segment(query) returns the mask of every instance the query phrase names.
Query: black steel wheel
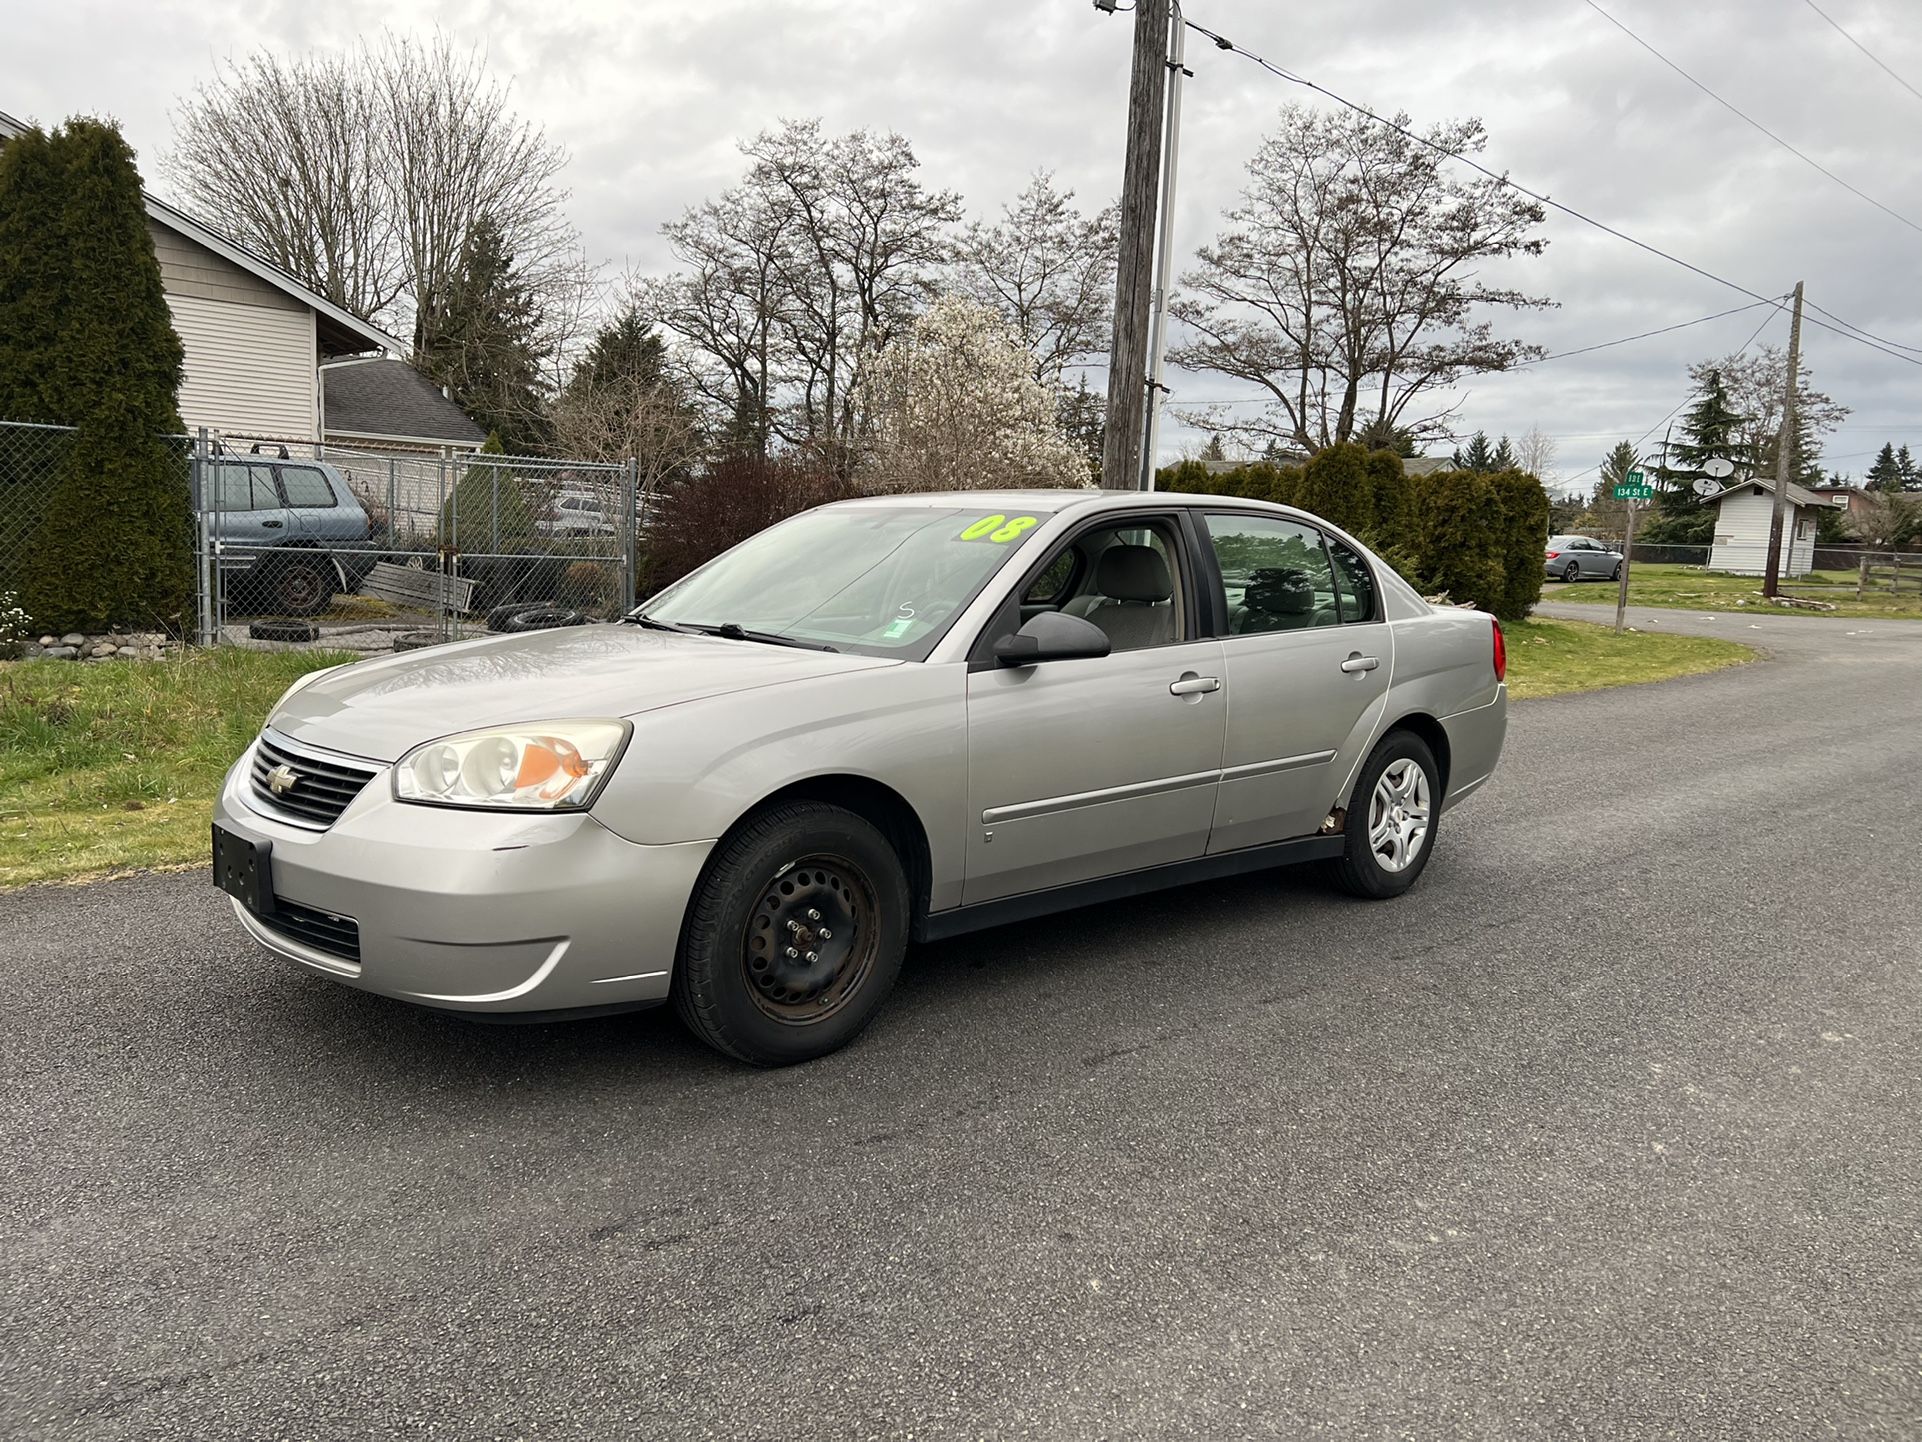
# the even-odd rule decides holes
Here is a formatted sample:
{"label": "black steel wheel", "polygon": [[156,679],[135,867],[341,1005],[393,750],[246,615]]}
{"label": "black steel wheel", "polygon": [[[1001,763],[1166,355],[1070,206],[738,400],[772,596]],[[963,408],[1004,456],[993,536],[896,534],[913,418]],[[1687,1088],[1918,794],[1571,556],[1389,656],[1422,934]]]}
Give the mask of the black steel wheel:
{"label": "black steel wheel", "polygon": [[295,555],[273,560],[269,572],[268,593],[271,604],[281,615],[308,616],[322,612],[332,600],[335,578],[330,563],[319,557]]}
{"label": "black steel wheel", "polygon": [[889,839],[864,818],[835,806],[803,801],[771,808],[749,819],[721,844],[698,888],[684,927],[673,990],[678,1012],[692,1031],[715,1048],[756,1066],[778,1066],[813,1059],[843,1046],[864,1028],[893,986],[906,946],[910,902],[905,870]]}

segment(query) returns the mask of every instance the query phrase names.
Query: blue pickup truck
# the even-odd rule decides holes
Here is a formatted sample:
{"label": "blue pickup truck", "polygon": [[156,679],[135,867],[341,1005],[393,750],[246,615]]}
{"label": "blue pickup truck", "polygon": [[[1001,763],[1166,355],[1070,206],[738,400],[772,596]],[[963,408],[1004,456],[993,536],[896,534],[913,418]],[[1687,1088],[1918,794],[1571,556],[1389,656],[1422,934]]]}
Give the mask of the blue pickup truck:
{"label": "blue pickup truck", "polygon": [[287,615],[310,616],[326,609],[337,592],[354,592],[375,564],[374,523],[337,468],[324,462],[290,458],[281,454],[218,455],[206,466],[203,502],[217,549],[219,574],[230,599]]}

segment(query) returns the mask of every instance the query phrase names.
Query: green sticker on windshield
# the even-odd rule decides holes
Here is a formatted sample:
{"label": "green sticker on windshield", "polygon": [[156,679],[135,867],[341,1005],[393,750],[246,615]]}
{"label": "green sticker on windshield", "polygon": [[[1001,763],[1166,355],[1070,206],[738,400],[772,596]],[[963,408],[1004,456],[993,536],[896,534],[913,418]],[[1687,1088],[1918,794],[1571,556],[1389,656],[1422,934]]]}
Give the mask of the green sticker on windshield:
{"label": "green sticker on windshield", "polygon": [[885,639],[897,639],[903,636],[913,627],[915,618],[911,616],[904,616],[896,619],[886,627],[883,634]]}
{"label": "green sticker on windshield", "polygon": [[1017,516],[1011,518],[998,514],[978,518],[960,533],[959,540],[970,541],[985,539],[1000,544],[1007,544],[1014,541],[1038,523],[1038,518],[1031,516]]}

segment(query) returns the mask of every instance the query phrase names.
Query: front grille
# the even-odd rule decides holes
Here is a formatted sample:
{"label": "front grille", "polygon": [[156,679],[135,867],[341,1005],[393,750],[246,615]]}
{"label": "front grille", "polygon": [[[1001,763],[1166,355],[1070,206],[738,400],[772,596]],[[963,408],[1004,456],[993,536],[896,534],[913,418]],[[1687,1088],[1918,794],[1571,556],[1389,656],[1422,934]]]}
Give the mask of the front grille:
{"label": "front grille", "polygon": [[[322,830],[332,825],[379,769],[373,765],[291,748],[268,732],[263,732],[257,743],[251,770],[251,791],[254,800],[269,816]],[[295,774],[294,784],[276,795],[270,785],[270,777],[282,765]]]}
{"label": "front grille", "polygon": [[333,914],[276,897],[274,915],[260,920],[266,927],[328,955],[356,964],[360,962],[359,924],[352,918]]}

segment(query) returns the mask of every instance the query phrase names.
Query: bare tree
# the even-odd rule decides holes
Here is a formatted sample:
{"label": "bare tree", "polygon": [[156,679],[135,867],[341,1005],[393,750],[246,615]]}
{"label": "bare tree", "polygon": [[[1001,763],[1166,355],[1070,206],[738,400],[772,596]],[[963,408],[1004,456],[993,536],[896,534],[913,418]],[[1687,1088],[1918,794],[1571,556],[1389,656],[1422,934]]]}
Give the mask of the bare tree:
{"label": "bare tree", "polygon": [[[1766,346],[1690,365],[1688,373],[1692,384],[1698,390],[1709,384],[1711,375],[1719,375],[1730,408],[1741,418],[1737,428],[1738,453],[1763,473],[1773,476],[1787,379],[1787,356],[1782,347]],[[1851,408],[1812,386],[1808,364],[1802,363],[1798,384],[1792,474],[1804,480],[1819,481],[1821,441],[1851,415]]]}
{"label": "bare tree", "polygon": [[862,368],[930,299],[960,206],[955,194],[927,189],[915,174],[919,164],[904,137],[859,131],[830,138],[816,121],[799,121],[762,134],[742,147],[750,165],[744,183],[664,228],[679,264],[674,272],[648,282],[641,292],[649,315],[686,343],[697,392],[728,417],[736,442],[764,455],[775,442],[816,452],[841,475],[852,468],[864,427],[860,406]]}
{"label": "bare tree", "polygon": [[1050,173],[1040,170],[995,224],[973,223],[957,248],[956,273],[960,292],[1000,312],[1033,357],[1035,378],[1052,387],[1060,387],[1064,368],[1087,357],[1105,354],[1109,344],[1117,248],[1118,205],[1111,204],[1092,216],[1084,216],[1073,206],[1074,192],[1057,190]]}
{"label": "bare tree", "polygon": [[286,63],[264,50],[247,57],[218,81],[203,84],[175,114],[176,142],[162,168],[180,190],[187,210],[245,243],[336,304],[364,318],[383,317],[401,297],[407,285],[397,217],[385,201],[389,193],[383,102],[367,70],[365,51],[351,56],[321,55]]}
{"label": "bare tree", "polygon": [[431,350],[459,279],[459,267],[477,226],[492,225],[515,262],[516,281],[543,298],[542,314],[564,331],[588,278],[577,237],[562,210],[567,193],[556,183],[566,152],[509,107],[507,86],[489,77],[479,52],[459,50],[443,36],[427,41],[389,34],[348,54],[307,56],[286,62],[260,51],[183,101],[176,116],[176,143],[163,165],[193,214],[254,248],[335,303],[412,337],[417,349]]}
{"label": "bare tree", "polygon": [[1557,446],[1553,438],[1542,432],[1538,425],[1531,425],[1530,429],[1521,437],[1515,448],[1516,459],[1522,471],[1546,482],[1557,455]]}
{"label": "bare tree", "polygon": [[1425,136],[1441,153],[1358,116],[1290,105],[1248,164],[1248,184],[1215,243],[1201,248],[1172,309],[1193,335],[1172,353],[1177,364],[1253,383],[1268,395],[1266,412],[1250,421],[1208,412],[1186,418],[1258,445],[1270,440],[1310,450],[1348,439],[1373,425],[1407,428],[1422,439],[1441,431],[1447,413],[1410,409],[1464,375],[1504,369],[1541,348],[1495,336],[1487,311],[1539,308],[1550,302],[1478,278],[1488,262],[1539,254],[1547,242],[1531,232],[1544,220],[1544,208],[1490,179],[1464,178],[1450,169],[1443,154],[1477,154],[1487,141],[1479,120],[1435,124]]}

